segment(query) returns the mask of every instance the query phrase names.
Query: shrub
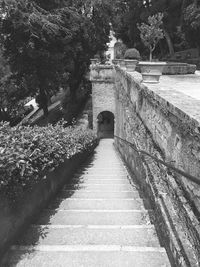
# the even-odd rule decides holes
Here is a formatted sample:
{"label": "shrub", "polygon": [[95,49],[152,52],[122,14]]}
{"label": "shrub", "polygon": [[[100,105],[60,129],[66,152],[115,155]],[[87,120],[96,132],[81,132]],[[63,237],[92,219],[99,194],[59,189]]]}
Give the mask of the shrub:
{"label": "shrub", "polygon": [[0,123],[0,191],[13,195],[18,191],[23,190],[31,184],[38,181],[45,179],[45,174],[55,168],[66,159],[68,159],[80,152],[89,149],[97,139],[92,130],[85,130],[80,127],[66,127],[62,121],[53,126],[49,125],[45,127],[31,126],[26,127],[24,126],[10,127],[8,123]]}
{"label": "shrub", "polygon": [[139,60],[140,58],[140,54],[138,50],[134,48],[130,48],[132,49],[127,49],[124,56],[125,59],[134,59]]}

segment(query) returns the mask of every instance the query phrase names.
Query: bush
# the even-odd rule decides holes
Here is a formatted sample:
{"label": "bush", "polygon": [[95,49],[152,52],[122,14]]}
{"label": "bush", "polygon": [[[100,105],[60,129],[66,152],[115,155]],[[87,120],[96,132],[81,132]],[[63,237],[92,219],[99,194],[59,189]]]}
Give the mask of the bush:
{"label": "bush", "polygon": [[127,49],[124,56],[125,59],[134,59],[139,60],[140,58],[140,54],[138,50],[134,48],[130,48],[132,49]]}
{"label": "bush", "polygon": [[64,122],[60,121],[55,126],[49,125],[46,127],[40,127],[36,126],[32,127],[19,126],[11,128],[8,123],[0,123],[0,191],[9,195],[15,193],[20,190],[22,191],[32,183],[45,179],[45,174],[50,171],[59,166],[60,163],[64,162],[64,159],[68,159],[80,152],[89,149],[97,140],[95,135],[92,130],[85,130],[80,127],[69,127],[65,128]]}

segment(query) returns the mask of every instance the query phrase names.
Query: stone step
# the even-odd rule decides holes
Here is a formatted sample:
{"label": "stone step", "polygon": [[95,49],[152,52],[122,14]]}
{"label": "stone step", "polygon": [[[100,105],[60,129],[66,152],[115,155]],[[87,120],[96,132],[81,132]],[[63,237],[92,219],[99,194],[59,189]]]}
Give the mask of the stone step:
{"label": "stone step", "polygon": [[121,162],[119,157],[117,157],[119,156],[111,153],[106,153],[106,154],[105,156],[105,152],[101,151],[103,152],[102,154],[99,150],[96,155],[93,158],[93,163],[98,162],[96,161],[101,161],[103,163],[121,163],[119,164],[123,163]]}
{"label": "stone step", "polygon": [[71,226],[69,227],[54,225],[51,227],[47,225],[41,226],[34,225],[19,239],[16,245],[30,246],[31,245],[114,245],[144,247],[159,247],[159,243],[154,227],[151,225],[145,226],[139,226],[125,227],[121,228],[120,226],[113,228],[108,226],[106,227],[95,226],[85,227],[83,226],[79,227],[75,227]]}
{"label": "stone step", "polygon": [[129,180],[125,177],[120,179],[121,178],[110,177],[106,176],[102,176],[102,178],[97,178],[94,176],[83,176],[74,178],[69,182],[72,184],[80,184],[84,183],[84,185],[91,184],[112,184],[112,185],[116,184],[120,184],[124,185],[128,184],[128,185],[130,184]]}
{"label": "stone step", "polygon": [[102,174],[96,173],[98,174],[75,174],[72,178],[72,180],[82,179],[86,179],[99,180],[99,181],[104,180],[102,181],[109,180],[129,180],[127,174],[123,175],[112,175]]}
{"label": "stone step", "polygon": [[123,180],[124,181],[129,180],[127,181],[132,180],[128,178],[127,174],[119,175],[121,174],[116,175],[100,174],[99,172],[95,174],[75,174],[72,178],[72,180],[76,180],[81,179],[81,180],[85,179],[85,180],[89,179],[98,181],[99,179],[99,181],[114,180],[121,180],[119,181]]}
{"label": "stone step", "polygon": [[116,168],[124,168],[124,164],[120,161],[115,162],[105,161],[104,161],[102,165],[102,160],[98,159],[100,160],[95,160],[91,163],[83,164],[85,165],[80,165],[80,170],[87,168],[93,168],[100,169],[104,169],[104,167],[109,169]]}
{"label": "stone step", "polygon": [[131,199],[108,199],[110,200],[104,199],[75,199],[72,198],[68,199],[58,199],[53,201],[49,206],[50,209],[55,209],[60,208],[58,209],[75,210],[75,209],[82,210],[144,210],[144,205],[142,199],[138,198],[138,199],[129,198]]}
{"label": "stone step", "polygon": [[81,166],[83,167],[79,169],[81,170],[77,173],[79,173],[92,170],[93,172],[94,170],[98,172],[99,171],[103,171],[105,170],[110,171],[115,170],[113,171],[118,171],[123,172],[121,171],[126,171],[126,169],[121,163],[120,165],[108,166],[102,167],[102,165],[96,166],[96,163],[95,165],[87,166]]}
{"label": "stone step", "polygon": [[148,202],[144,199],[140,198],[136,185],[129,181],[128,173],[112,144],[112,140],[101,140],[100,144],[97,148],[91,161],[82,166],[79,170],[64,187],[58,195],[49,205],[48,209],[43,210],[40,215],[24,234],[12,247],[7,256],[4,263],[1,267],[68,267],[108,267],[169,267],[170,265],[165,249],[161,248],[154,227],[151,223],[150,216],[152,212]]}
{"label": "stone step", "polygon": [[119,170],[115,169],[111,170],[112,169],[108,170],[106,167],[105,169],[99,170],[91,169],[83,170],[83,171],[81,170],[80,172],[76,172],[76,175],[80,176],[83,175],[91,175],[99,177],[104,176],[108,176],[106,177],[113,176],[119,177],[117,176],[124,177],[122,176],[126,177],[127,176],[127,172],[124,170],[123,169]]}
{"label": "stone step", "polygon": [[62,267],[123,267],[171,267],[167,257],[165,250],[161,248],[132,247],[112,246],[97,246],[81,247],[73,246],[69,247],[63,246],[41,246],[36,248],[32,247],[19,247],[13,248],[12,254],[8,257],[9,261],[2,267],[53,267],[57,266]]}
{"label": "stone step", "polygon": [[34,223],[41,225],[51,224],[68,225],[144,225],[150,225],[150,220],[149,215],[147,211],[132,211],[101,211],[103,210],[95,211],[89,210],[85,211],[77,210],[70,211],[64,210],[44,210],[40,215],[39,219]]}
{"label": "stone step", "polygon": [[122,199],[139,198],[139,194],[138,191],[133,190],[129,191],[89,191],[83,190],[85,191],[67,190],[62,190],[59,194],[60,197],[63,198],[71,198],[92,199],[108,199],[106,200],[113,199]]}
{"label": "stone step", "polygon": [[96,190],[104,192],[105,191],[129,191],[135,189],[131,184],[97,184],[99,183],[91,184],[87,184],[81,183],[79,184],[68,184],[64,186],[64,189],[71,190],[83,190],[96,191]]}

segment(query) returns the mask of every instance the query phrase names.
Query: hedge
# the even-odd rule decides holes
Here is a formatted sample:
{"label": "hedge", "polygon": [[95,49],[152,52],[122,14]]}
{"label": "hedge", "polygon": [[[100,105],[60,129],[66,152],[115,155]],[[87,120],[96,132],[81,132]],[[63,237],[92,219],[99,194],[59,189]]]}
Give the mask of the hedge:
{"label": "hedge", "polygon": [[64,127],[64,122],[62,121],[53,126],[51,125],[44,127],[33,126],[35,127],[27,126],[22,126],[10,127],[8,123],[0,123],[0,191],[12,195],[18,191],[22,190],[31,184],[45,178],[46,173],[56,168],[59,164],[64,162],[64,159],[68,159],[80,152],[91,148],[97,140],[93,130],[86,130],[79,127],[71,126],[73,127]]}

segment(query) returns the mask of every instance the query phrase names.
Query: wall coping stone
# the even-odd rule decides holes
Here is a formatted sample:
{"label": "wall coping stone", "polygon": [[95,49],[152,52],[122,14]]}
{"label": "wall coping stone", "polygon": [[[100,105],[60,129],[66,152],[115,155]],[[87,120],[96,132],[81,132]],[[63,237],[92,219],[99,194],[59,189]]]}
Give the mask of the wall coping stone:
{"label": "wall coping stone", "polygon": [[94,65],[90,65],[92,66],[89,68],[94,69],[114,69],[114,65],[109,65],[98,64]]}
{"label": "wall coping stone", "polygon": [[[159,104],[162,109],[166,114],[170,113],[174,115],[180,119],[183,123],[187,123],[188,131],[190,127],[190,129],[200,136],[200,76],[200,71],[196,71],[196,74],[182,75],[172,75],[174,76],[167,75],[160,77],[160,83],[156,84],[152,84],[142,83],[142,77],[140,73],[136,72],[128,72],[116,65],[116,71],[118,71],[130,81],[135,84],[142,92],[143,90],[144,95],[148,95],[148,99]],[[199,93],[195,99],[195,91],[196,93],[198,88]],[[191,95],[189,90],[192,90]],[[183,90],[183,92],[180,91]]]}

